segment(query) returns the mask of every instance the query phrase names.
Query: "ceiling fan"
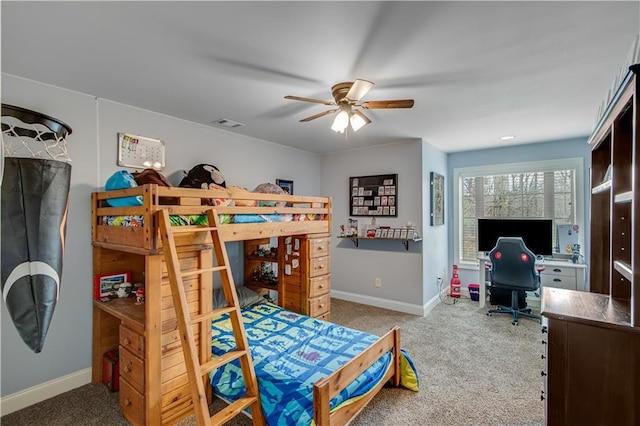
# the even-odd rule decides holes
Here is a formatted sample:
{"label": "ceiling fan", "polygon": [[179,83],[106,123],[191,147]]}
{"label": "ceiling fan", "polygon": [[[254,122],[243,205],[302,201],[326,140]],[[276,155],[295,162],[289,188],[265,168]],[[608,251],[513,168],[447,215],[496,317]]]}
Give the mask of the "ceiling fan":
{"label": "ceiling fan", "polygon": [[369,91],[373,87],[374,83],[366,80],[357,79],[353,82],[346,82],[338,83],[332,86],[332,94],[335,100],[331,101],[288,95],[285,99],[316,103],[338,107],[301,119],[300,122],[306,122],[337,112],[336,116],[331,127],[335,132],[344,133],[350,123],[354,132],[372,122],[359,108],[370,109],[411,108],[414,104],[414,99],[394,100],[381,100],[360,102],[361,98],[365,96]]}

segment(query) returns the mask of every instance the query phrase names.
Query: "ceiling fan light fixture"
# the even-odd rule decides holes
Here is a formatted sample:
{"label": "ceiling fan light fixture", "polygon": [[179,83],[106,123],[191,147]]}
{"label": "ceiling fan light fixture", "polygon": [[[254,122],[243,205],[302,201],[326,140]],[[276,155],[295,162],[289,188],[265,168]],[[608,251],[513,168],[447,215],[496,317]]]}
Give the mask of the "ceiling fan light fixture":
{"label": "ceiling fan light fixture", "polygon": [[354,132],[356,132],[368,123],[359,115],[355,113],[351,115],[350,119],[350,123],[352,128]]}
{"label": "ceiling fan light fixture", "polygon": [[345,129],[349,126],[349,114],[346,110],[342,109],[336,116],[331,127],[332,130],[339,133],[344,133]]}

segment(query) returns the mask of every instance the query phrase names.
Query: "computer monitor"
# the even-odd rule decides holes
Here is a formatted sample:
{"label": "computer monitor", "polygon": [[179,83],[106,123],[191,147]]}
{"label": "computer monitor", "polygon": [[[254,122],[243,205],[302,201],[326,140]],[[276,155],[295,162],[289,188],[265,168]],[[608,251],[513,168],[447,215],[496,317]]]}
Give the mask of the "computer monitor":
{"label": "computer monitor", "polygon": [[478,229],[477,233],[478,247],[478,252],[490,252],[495,246],[498,238],[502,236],[522,237],[525,244],[535,255],[551,256],[553,254],[552,219],[512,219],[496,218],[488,219],[484,219],[478,219]]}

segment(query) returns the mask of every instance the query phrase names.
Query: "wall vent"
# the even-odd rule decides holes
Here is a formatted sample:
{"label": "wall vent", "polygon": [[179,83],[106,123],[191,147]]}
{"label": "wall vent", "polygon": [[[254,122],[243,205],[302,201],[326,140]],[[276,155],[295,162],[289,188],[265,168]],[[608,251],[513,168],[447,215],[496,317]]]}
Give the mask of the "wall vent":
{"label": "wall vent", "polygon": [[213,121],[212,123],[216,125],[225,127],[230,128],[235,128],[244,126],[244,124],[227,119],[224,118]]}

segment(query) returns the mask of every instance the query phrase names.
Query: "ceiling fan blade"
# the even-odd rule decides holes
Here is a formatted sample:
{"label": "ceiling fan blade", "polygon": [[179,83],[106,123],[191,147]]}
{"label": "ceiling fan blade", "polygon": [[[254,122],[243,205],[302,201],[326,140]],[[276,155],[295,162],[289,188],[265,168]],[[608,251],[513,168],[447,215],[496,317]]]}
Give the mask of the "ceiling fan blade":
{"label": "ceiling fan blade", "polygon": [[298,121],[302,122],[307,122],[324,116],[335,112],[339,110],[338,109],[334,109],[332,110],[328,110],[311,116],[300,120]]}
{"label": "ceiling fan blade", "polygon": [[326,105],[336,105],[335,102],[331,101],[309,98],[294,96],[288,95],[284,97],[285,99],[301,101],[308,102],[318,103]]}
{"label": "ceiling fan blade", "polygon": [[377,109],[400,108],[412,108],[414,104],[414,99],[407,99],[405,100],[389,100],[373,101],[363,102],[360,106],[367,109]]}
{"label": "ceiling fan blade", "polygon": [[353,84],[349,90],[345,97],[348,101],[354,101],[354,102],[359,100],[368,93],[371,88],[373,87],[374,83],[366,80],[357,79]]}
{"label": "ceiling fan blade", "polygon": [[365,125],[370,124],[372,121],[361,111],[357,109],[353,109],[352,112],[353,114],[357,115],[363,119],[366,123]]}

